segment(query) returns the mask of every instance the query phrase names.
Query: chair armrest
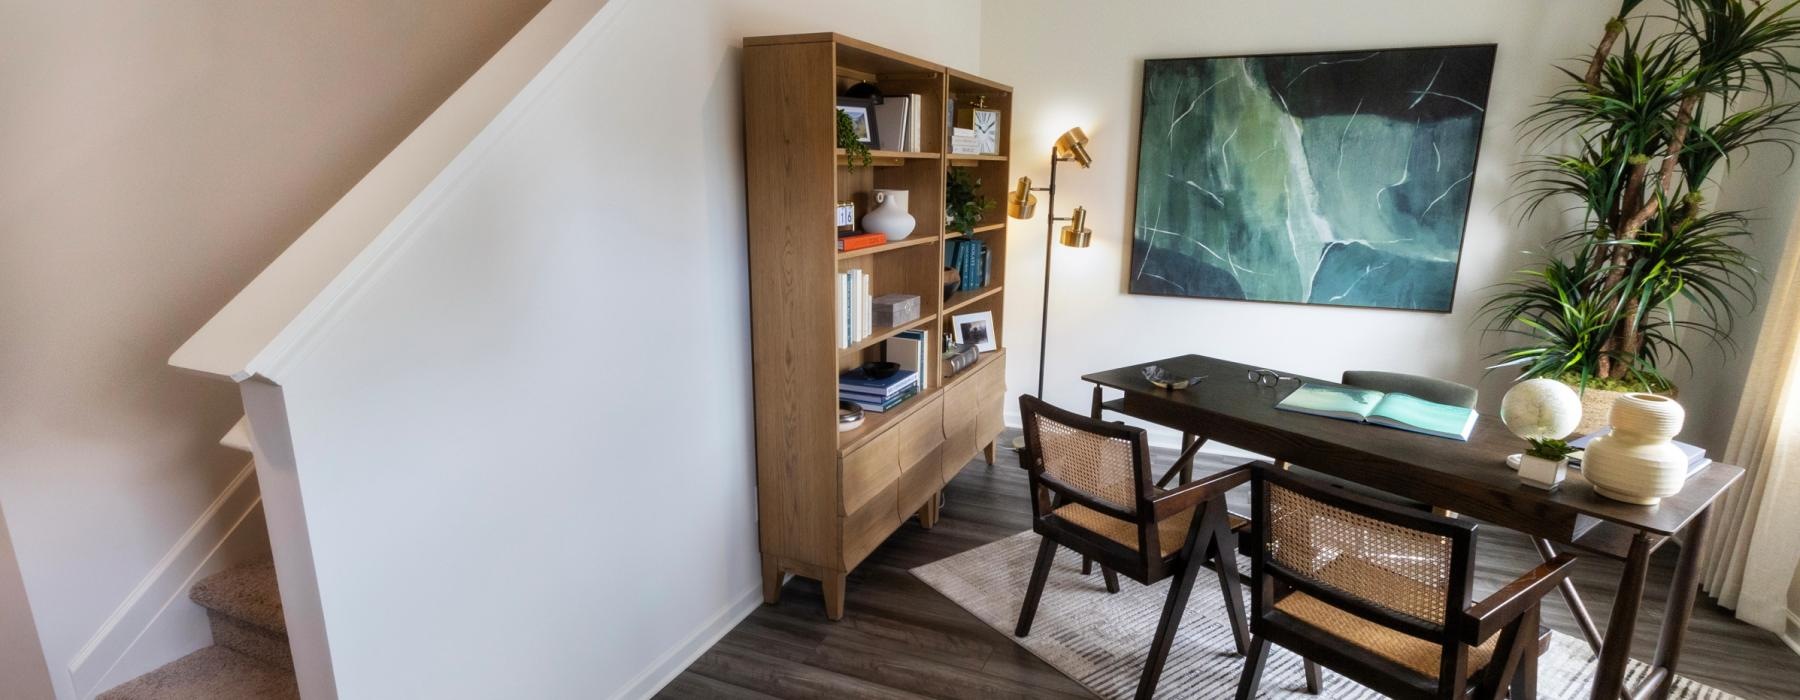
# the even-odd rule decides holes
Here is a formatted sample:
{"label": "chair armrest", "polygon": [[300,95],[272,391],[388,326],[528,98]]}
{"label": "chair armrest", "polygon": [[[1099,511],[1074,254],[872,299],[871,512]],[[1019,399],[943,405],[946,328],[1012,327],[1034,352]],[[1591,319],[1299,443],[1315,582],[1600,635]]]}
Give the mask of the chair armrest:
{"label": "chair armrest", "polygon": [[1560,554],[1507,584],[1499,590],[1473,605],[1463,613],[1463,642],[1472,646],[1478,646],[1533,606],[1566,578],[1577,558],[1567,554]]}
{"label": "chair armrest", "polygon": [[1222,496],[1228,491],[1249,482],[1253,462],[1234,467],[1185,484],[1158,497],[1151,502],[1154,517],[1159,520],[1193,508],[1202,503]]}

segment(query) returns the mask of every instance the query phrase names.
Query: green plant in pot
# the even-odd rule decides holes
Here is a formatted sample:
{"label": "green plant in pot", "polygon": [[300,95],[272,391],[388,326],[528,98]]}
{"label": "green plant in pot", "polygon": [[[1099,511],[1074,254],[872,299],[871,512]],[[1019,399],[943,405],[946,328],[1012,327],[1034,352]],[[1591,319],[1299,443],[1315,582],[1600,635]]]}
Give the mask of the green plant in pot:
{"label": "green plant in pot", "polygon": [[1519,475],[1522,483],[1544,489],[1553,489],[1565,479],[1568,457],[1576,450],[1563,440],[1551,438],[1533,438],[1528,440],[1529,448],[1520,456]]}
{"label": "green plant in pot", "polygon": [[1800,45],[1800,22],[1791,3],[1769,4],[1744,0],[1665,0],[1666,15],[1649,22],[1630,16],[1644,0],[1624,0],[1583,73],[1562,69],[1569,82],[1522,122],[1527,141],[1541,149],[1521,174],[1525,218],[1547,204],[1568,210],[1576,225],[1551,240],[1538,262],[1504,284],[1482,309],[1488,331],[1510,338],[1492,368],[1515,368],[1523,379],[1543,377],[1564,381],[1583,393],[1584,415],[1578,433],[1604,426],[1612,399],[1628,390],[1674,394],[1674,384],[1664,371],[1696,339],[1728,345],[1733,320],[1754,305],[1755,268],[1737,243],[1748,234],[1745,212],[1708,209],[1704,193],[1734,158],[1763,146],[1793,152],[1796,103],[1779,98],[1780,89],[1800,86],[1800,69],[1786,56]]}
{"label": "green plant in pot", "polygon": [[858,138],[855,124],[847,112],[842,109],[836,109],[836,146],[845,150],[848,169],[853,172],[858,166],[869,166],[872,162],[872,154],[868,146]]}
{"label": "green plant in pot", "polygon": [[974,233],[974,229],[989,210],[995,207],[996,203],[980,194],[981,181],[970,168],[953,167],[949,169],[946,184],[946,214],[949,228],[971,237]]}

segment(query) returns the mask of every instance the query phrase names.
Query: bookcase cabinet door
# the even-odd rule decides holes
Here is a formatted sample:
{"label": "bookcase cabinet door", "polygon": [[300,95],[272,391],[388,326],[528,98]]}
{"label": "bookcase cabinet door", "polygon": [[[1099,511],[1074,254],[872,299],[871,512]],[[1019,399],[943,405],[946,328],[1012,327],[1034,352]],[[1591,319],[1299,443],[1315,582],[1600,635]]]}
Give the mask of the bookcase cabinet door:
{"label": "bookcase cabinet door", "polygon": [[996,437],[1003,427],[1002,411],[1005,398],[1005,381],[1004,356],[999,356],[975,369],[974,374],[948,387],[944,401],[944,429],[946,440],[942,464],[942,479],[947,482],[952,478],[990,442]]}

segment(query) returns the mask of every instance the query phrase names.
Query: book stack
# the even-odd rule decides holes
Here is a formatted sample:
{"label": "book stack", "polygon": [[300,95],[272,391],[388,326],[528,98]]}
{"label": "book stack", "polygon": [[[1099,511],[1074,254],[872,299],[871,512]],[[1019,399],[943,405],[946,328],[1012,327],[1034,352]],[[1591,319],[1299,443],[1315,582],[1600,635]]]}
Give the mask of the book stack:
{"label": "book stack", "polygon": [[985,287],[989,272],[991,268],[989,250],[984,242],[972,238],[960,238],[949,241],[946,245],[946,267],[957,269],[961,275],[961,284],[958,291],[969,291]]}
{"label": "book stack", "polygon": [[877,128],[876,148],[882,150],[918,152],[923,150],[921,142],[921,117],[919,108],[925,104],[920,94],[892,95],[884,97],[881,103],[874,106]]}
{"label": "book stack", "polygon": [[928,388],[926,377],[927,360],[930,346],[926,330],[915,329],[900,333],[884,342],[883,351],[883,360],[899,364],[903,371],[911,371],[919,376],[918,389],[922,391]]}
{"label": "book stack", "polygon": [[838,274],[836,286],[839,317],[838,322],[837,347],[846,350],[873,333],[872,294],[872,275],[860,269],[852,269]]}
{"label": "book stack", "polygon": [[897,406],[918,393],[921,389],[920,374],[914,371],[902,370],[884,378],[876,379],[858,369],[842,373],[839,386],[840,399],[854,402],[868,412],[885,412]]}
{"label": "book stack", "polygon": [[[1687,460],[1687,468],[1686,475],[1690,477],[1714,461],[1707,456],[1704,448],[1672,439],[1673,444],[1682,451]],[[1595,438],[1611,435],[1612,429],[1608,427],[1569,442],[1569,446],[1580,451],[1569,456],[1569,467],[1580,468],[1586,449]]]}
{"label": "book stack", "polygon": [[884,233],[852,233],[838,236],[836,245],[838,252],[847,252],[882,245],[888,242]]}

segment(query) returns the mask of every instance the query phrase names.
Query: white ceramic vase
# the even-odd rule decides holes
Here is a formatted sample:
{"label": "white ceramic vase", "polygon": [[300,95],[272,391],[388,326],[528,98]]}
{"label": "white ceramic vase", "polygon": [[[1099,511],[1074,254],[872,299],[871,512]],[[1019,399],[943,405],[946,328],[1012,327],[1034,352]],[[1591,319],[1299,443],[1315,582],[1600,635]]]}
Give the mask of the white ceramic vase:
{"label": "white ceramic vase", "polygon": [[908,206],[909,193],[905,190],[877,189],[873,194],[877,206],[863,217],[862,226],[865,231],[884,234],[890,243],[906,238],[914,230],[916,223],[915,218],[909,213]]}
{"label": "white ceramic vase", "polygon": [[1592,440],[1582,461],[1582,472],[1600,495],[1625,502],[1652,506],[1665,497],[1679,492],[1686,478],[1686,456],[1670,441],[1681,429],[1685,419],[1685,410],[1671,398],[1654,394],[1632,393],[1619,397],[1611,407],[1612,434]]}
{"label": "white ceramic vase", "polygon": [[1562,459],[1554,461],[1530,455],[1521,455],[1518,471],[1522,483],[1539,489],[1552,490],[1558,487],[1565,478],[1568,459]]}

